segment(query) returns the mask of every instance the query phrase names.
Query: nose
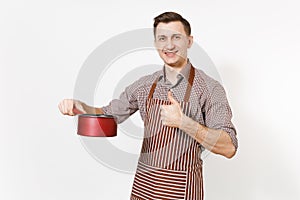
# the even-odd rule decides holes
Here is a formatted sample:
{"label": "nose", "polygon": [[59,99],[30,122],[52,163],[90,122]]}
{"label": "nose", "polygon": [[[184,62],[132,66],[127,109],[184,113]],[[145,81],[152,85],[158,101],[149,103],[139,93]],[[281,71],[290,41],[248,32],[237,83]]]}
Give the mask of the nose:
{"label": "nose", "polygon": [[171,50],[175,48],[175,46],[171,38],[169,39],[168,39],[165,47],[166,49]]}

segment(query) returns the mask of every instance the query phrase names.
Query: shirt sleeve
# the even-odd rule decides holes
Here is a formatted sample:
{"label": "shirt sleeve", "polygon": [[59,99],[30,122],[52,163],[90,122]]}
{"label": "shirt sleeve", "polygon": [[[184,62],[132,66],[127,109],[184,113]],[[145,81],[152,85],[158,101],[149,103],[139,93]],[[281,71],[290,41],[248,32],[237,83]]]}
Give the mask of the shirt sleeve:
{"label": "shirt sleeve", "polygon": [[134,113],[138,110],[137,91],[138,93],[139,86],[141,85],[140,80],[138,80],[132,84],[127,87],[126,88],[121,94],[119,98],[120,99],[113,99],[109,104],[109,105],[102,107],[103,112],[106,114],[112,115],[116,117],[117,121],[117,123],[121,123],[124,121]]}
{"label": "shirt sleeve", "polygon": [[232,142],[236,149],[238,148],[238,143],[236,135],[236,130],[231,120],[232,120],[232,114],[231,109],[228,102],[224,88],[217,82],[211,89],[211,91],[208,91],[208,96],[205,103],[204,110],[205,123],[207,127],[215,129],[219,129],[223,130],[227,133],[228,133],[232,141]]}

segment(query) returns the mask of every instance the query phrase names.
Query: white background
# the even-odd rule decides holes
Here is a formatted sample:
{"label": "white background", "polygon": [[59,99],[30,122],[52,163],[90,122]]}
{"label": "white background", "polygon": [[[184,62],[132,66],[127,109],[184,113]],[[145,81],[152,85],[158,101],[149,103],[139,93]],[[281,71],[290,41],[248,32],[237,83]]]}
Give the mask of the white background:
{"label": "white background", "polygon": [[[80,143],[73,118],[64,116],[59,113],[57,105],[61,99],[72,97],[76,78],[82,64],[91,52],[103,42],[115,35],[138,28],[151,28],[155,16],[165,11],[177,11],[190,21],[195,41],[202,46],[214,62],[220,74],[232,108],[240,146],[237,155],[231,160],[215,155],[211,155],[204,159],[205,196],[207,200],[270,200],[284,199],[293,200],[300,200],[300,192],[299,121],[299,63],[300,44],[299,5],[298,0],[263,0],[241,1],[236,0],[190,1],[130,1],[62,0],[58,1],[13,0],[0,2],[0,79],[1,95],[0,114],[1,118],[0,163],[0,199],[11,200],[29,200],[98,199],[129,199],[133,175],[120,173],[103,166],[89,155]],[[99,100],[99,106],[106,102]]]}

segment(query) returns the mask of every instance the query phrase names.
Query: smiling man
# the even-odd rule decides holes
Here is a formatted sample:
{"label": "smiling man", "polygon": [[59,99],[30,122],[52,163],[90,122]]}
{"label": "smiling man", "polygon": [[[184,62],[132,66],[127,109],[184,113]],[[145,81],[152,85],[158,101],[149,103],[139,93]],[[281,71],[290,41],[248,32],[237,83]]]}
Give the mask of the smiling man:
{"label": "smiling man", "polygon": [[144,138],[131,195],[131,200],[168,199],[203,200],[203,181],[201,152],[205,149],[217,154],[230,158],[235,155],[237,148],[236,131],[231,121],[232,113],[223,88],[219,83],[192,65],[188,58],[188,49],[193,45],[193,39],[189,22],[180,15],[173,12],[166,12],[154,18],[154,28],[155,46],[164,64],[162,70],[141,78],[128,86],[118,99],[112,100],[108,105],[101,108],[94,108],[78,100],[66,99],[59,103],[59,108],[62,113],[68,115],[75,115],[74,108],[84,113],[96,114],[108,114],[116,116],[118,123],[122,122],[138,110],[144,122]]}
{"label": "smiling man", "polygon": [[160,56],[163,60],[165,64],[179,71],[187,64],[187,49],[190,48],[193,42],[193,38],[190,34],[190,29],[186,30],[185,29],[181,21],[175,21],[167,23],[161,22],[157,24],[157,20],[154,25],[155,27],[154,36],[155,34],[155,44]]}

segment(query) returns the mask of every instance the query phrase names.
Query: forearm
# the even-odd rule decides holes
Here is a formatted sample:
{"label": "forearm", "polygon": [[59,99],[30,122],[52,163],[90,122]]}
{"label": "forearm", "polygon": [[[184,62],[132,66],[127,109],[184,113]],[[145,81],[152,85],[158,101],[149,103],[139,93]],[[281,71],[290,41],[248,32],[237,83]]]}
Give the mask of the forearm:
{"label": "forearm", "polygon": [[208,150],[214,153],[222,155],[228,158],[230,158],[234,156],[236,151],[236,149],[232,142],[232,141],[229,135],[225,131],[218,129],[219,130],[209,128],[202,125],[188,117],[184,115],[183,116],[181,122],[181,124],[179,128],[185,132],[192,137],[204,147]]}

